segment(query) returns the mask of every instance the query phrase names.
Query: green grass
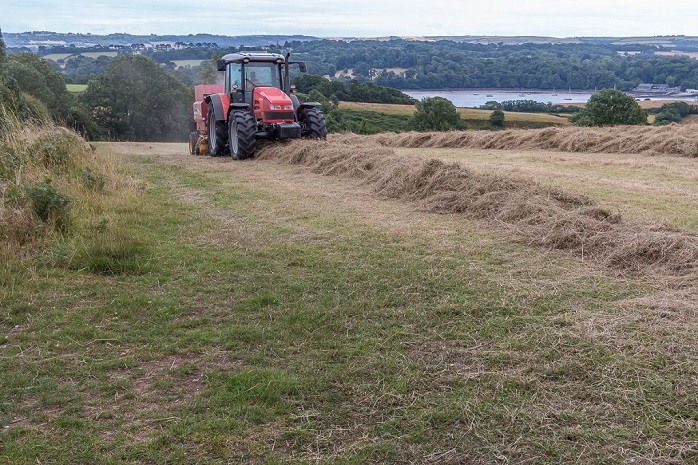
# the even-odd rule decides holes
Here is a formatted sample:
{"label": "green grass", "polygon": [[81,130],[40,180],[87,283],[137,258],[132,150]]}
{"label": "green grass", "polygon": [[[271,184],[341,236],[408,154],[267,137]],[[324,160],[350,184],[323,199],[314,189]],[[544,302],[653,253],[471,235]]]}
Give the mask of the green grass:
{"label": "green grass", "polygon": [[[0,311],[0,463],[405,463],[442,462],[619,463],[635,457],[696,460],[695,382],[698,369],[690,351],[676,349],[695,340],[691,329],[651,333],[631,319],[617,327],[596,325],[622,316],[625,300],[652,292],[641,280],[618,279],[557,256],[511,244],[476,223],[461,218],[414,213],[418,227],[373,220],[362,211],[332,206],[333,201],[265,181],[238,172],[185,161],[172,163],[145,157],[131,159],[134,176],[146,180],[145,202],[106,213],[133,243],[127,250],[148,266],[111,273],[69,261],[54,248],[58,259],[0,264],[2,307]],[[254,168],[284,176],[294,171],[259,159]],[[87,248],[108,256],[101,245]],[[148,255],[142,255],[138,244],[147,244]]]}
{"label": "green grass", "polygon": [[66,84],[67,90],[72,93],[76,93],[75,94],[84,92],[87,88],[87,84]]}
{"label": "green grass", "polygon": [[357,110],[340,108],[331,111],[327,116],[328,131],[333,132],[344,132],[348,131],[360,134],[375,134],[383,132],[403,132],[409,130],[408,125],[409,116],[406,115],[367,110]]}

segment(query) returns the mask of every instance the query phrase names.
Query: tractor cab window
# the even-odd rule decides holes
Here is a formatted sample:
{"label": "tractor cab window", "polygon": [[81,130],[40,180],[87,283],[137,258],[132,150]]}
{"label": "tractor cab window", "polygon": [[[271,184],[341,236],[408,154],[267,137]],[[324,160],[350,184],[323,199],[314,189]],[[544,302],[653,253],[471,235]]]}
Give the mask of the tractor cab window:
{"label": "tractor cab window", "polygon": [[249,91],[252,87],[261,86],[269,87],[267,86],[279,87],[279,79],[276,65],[269,63],[251,63],[246,65],[245,69],[246,87]]}
{"label": "tractor cab window", "polygon": [[225,87],[228,92],[232,91],[233,86],[237,86],[238,89],[242,89],[242,68],[241,64],[237,63],[232,63],[228,65],[226,70],[225,81]]}

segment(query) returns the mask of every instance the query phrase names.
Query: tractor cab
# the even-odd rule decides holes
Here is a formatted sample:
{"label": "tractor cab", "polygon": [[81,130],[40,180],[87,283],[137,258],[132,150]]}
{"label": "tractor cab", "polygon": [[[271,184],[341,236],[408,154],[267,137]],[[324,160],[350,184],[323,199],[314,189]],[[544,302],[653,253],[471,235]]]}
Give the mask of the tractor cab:
{"label": "tractor cab", "polygon": [[253,92],[256,87],[272,87],[283,90],[283,82],[282,75],[279,68],[279,64],[266,62],[232,62],[226,68],[224,90],[231,95],[231,102],[238,103],[252,103]]}

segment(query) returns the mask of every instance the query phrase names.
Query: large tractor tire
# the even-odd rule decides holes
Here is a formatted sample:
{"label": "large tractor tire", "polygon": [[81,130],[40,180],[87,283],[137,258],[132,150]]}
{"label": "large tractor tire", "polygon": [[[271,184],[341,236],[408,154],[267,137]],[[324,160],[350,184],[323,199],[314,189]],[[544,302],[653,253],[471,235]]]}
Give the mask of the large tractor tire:
{"label": "large tractor tire", "polygon": [[228,138],[230,151],[231,155],[234,160],[242,160],[255,157],[256,148],[256,124],[254,115],[248,111],[235,110],[230,113],[229,118],[229,125]]}
{"label": "large tractor tire", "polygon": [[209,131],[208,138],[208,151],[211,156],[222,156],[224,153],[227,136],[226,125],[226,121],[216,121],[215,114],[213,111],[209,111],[208,118],[208,127]]}
{"label": "large tractor tire", "polygon": [[327,132],[325,116],[319,108],[313,107],[304,110],[301,117],[301,121],[303,125],[303,129],[302,136],[306,138],[317,139],[326,139]]}
{"label": "large tractor tire", "polygon": [[190,133],[189,138],[189,150],[191,155],[198,155],[199,153],[199,147],[198,143],[199,137],[199,133],[198,131],[194,131]]}

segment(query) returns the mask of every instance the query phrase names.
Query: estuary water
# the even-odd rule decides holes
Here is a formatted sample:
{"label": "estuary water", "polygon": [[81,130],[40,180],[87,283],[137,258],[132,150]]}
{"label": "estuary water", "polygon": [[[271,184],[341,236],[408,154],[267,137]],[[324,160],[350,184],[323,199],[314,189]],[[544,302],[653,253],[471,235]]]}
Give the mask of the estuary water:
{"label": "estuary water", "polygon": [[[477,108],[489,101],[494,101],[498,102],[520,100],[531,100],[543,103],[563,104],[586,103],[593,94],[593,92],[581,90],[552,91],[548,90],[520,91],[512,89],[439,89],[435,90],[403,90],[402,92],[419,100],[426,97],[442,97],[448,99],[457,107]],[[684,101],[691,102],[698,102],[698,97],[694,94],[684,94],[668,96],[639,96],[638,100]]]}
{"label": "estuary water", "polygon": [[402,92],[410,96],[419,100],[426,97],[442,97],[448,99],[457,107],[479,107],[489,101],[495,101],[500,102],[518,100],[531,100],[543,103],[563,104],[582,103],[587,103],[593,92],[585,91],[553,91],[549,90],[531,91],[521,91],[502,89],[440,89],[438,90],[403,90]]}

